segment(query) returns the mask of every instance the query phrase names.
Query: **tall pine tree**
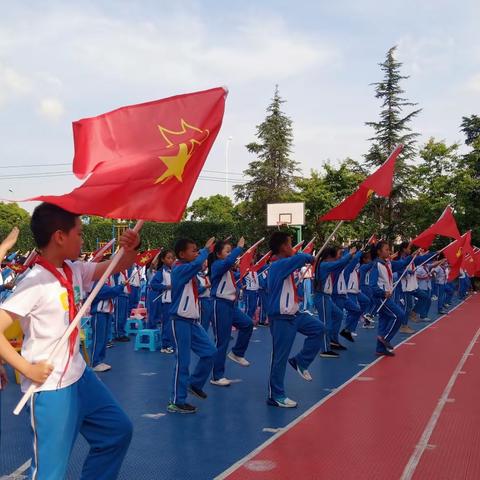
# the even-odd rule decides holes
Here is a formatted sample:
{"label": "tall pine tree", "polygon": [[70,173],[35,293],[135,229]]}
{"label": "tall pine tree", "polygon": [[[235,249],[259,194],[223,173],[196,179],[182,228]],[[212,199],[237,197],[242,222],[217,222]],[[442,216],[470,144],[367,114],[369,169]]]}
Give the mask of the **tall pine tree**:
{"label": "tall pine tree", "polygon": [[390,239],[401,233],[398,228],[402,222],[397,222],[402,215],[402,201],[413,194],[409,180],[412,174],[413,167],[406,162],[414,157],[416,138],[420,135],[411,131],[410,122],[420,113],[421,109],[415,109],[407,113],[404,111],[409,107],[415,107],[417,103],[412,103],[402,96],[404,92],[400,85],[401,81],[410,77],[401,74],[400,69],[403,64],[395,59],[396,45],[387,52],[385,61],[379,64],[385,76],[381,82],[374,83],[376,96],[382,102],[379,122],[366,122],[366,124],[374,129],[375,135],[369,139],[372,143],[371,148],[365,157],[368,167],[378,167],[384,162],[391,151],[400,143],[405,146],[401,156],[397,161],[393,191],[389,200],[375,199],[372,210],[375,214],[375,219],[383,233]]}
{"label": "tall pine tree", "polygon": [[233,186],[236,199],[242,201],[241,210],[245,220],[252,226],[255,222],[258,226],[252,234],[259,234],[266,223],[266,204],[283,201],[293,191],[295,175],[298,171],[298,163],[291,158],[293,138],[292,120],[280,108],[285,101],[281,97],[277,86],[276,86],[273,99],[267,109],[267,115],[265,119],[257,128],[256,136],[258,140],[245,146],[250,153],[255,154],[257,158],[250,163],[244,174],[249,180],[245,184]]}

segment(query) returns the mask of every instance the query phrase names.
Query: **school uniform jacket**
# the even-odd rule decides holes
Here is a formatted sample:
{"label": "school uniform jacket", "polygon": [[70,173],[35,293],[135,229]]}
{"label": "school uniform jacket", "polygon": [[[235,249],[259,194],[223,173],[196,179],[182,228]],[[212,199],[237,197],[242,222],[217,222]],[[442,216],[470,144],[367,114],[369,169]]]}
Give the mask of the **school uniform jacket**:
{"label": "school uniform jacket", "polygon": [[270,265],[268,276],[268,300],[267,313],[269,317],[276,316],[293,316],[299,311],[297,287],[296,287],[293,272],[307,263],[313,262],[314,257],[308,254],[298,253],[291,257],[279,259]]}
{"label": "school uniform jacket", "polygon": [[177,261],[172,268],[171,277],[172,288],[171,293],[171,303],[170,314],[179,316],[187,319],[196,320],[200,319],[200,313],[198,301],[198,281],[196,277],[198,272],[202,269],[203,264],[207,258],[209,253],[208,249],[204,248],[199,253],[198,257],[193,262],[187,262]]}
{"label": "school uniform jacket", "polygon": [[240,247],[235,247],[225,259],[221,260],[216,260],[211,267],[211,296],[215,298],[227,300],[234,302],[237,298],[237,289],[235,276],[231,269],[239,256],[244,250]]}
{"label": "school uniform jacket", "polygon": [[347,251],[339,260],[328,262],[323,261],[317,263],[315,270],[315,291],[319,293],[323,293],[328,295],[332,294],[335,281],[335,273],[343,270],[352,257]]}

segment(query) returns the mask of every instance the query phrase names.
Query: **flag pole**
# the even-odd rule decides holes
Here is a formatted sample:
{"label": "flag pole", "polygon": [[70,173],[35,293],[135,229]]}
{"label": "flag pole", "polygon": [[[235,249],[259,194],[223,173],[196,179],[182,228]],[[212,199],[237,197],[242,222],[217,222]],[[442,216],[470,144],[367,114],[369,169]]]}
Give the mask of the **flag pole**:
{"label": "flag pole", "polygon": [[[340,220],[337,224],[332,232],[319,250],[315,257],[313,264],[317,264],[316,263],[320,257],[321,254],[327,245],[331,240],[340,227],[344,222],[344,220]],[[305,270],[302,276],[302,274],[301,274],[296,284],[297,287],[303,280],[306,274],[307,270]]]}
{"label": "flag pole", "polygon": [[[98,293],[124,254],[124,249],[123,246],[112,259],[106,270],[98,281],[94,289],[90,293],[88,297],[63,335],[52,350],[46,361],[49,364],[58,352],[69,340],[70,335],[79,325],[83,317]],[[19,415],[23,408],[35,391],[38,385],[32,383],[15,408],[13,412],[15,415]],[[142,227],[144,222],[143,220],[138,220],[133,230],[137,234]]]}

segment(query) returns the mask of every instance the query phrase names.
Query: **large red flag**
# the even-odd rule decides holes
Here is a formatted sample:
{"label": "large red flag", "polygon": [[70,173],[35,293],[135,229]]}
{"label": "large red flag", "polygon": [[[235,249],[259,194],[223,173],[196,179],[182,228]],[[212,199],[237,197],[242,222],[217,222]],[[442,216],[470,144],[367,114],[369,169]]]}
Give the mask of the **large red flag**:
{"label": "large red flag", "polygon": [[395,149],[381,167],[380,167],[363,181],[355,192],[344,200],[337,206],[332,209],[320,218],[320,221],[339,220],[354,220],[358,215],[368,201],[371,195],[375,192],[378,196],[388,197],[391,193],[395,163],[397,158],[403,149],[403,145],[399,145]]}
{"label": "large red flag", "polygon": [[190,195],[221,126],[224,112],[226,92],[222,87],[173,97],[156,101],[124,107],[96,117],[81,120],[73,124],[75,151],[73,171],[80,179],[90,175],[82,185],[68,194],[57,196],[41,196],[31,199],[53,203],[74,213],[97,215],[112,218],[126,218],[168,222],[176,222],[181,219]]}
{"label": "large red flag", "polygon": [[468,251],[468,247],[470,244],[471,232],[469,231],[462,236],[458,239],[454,241],[443,250],[443,253],[448,261],[450,268],[450,272],[448,277],[448,281],[451,281],[458,277],[460,269],[462,265],[465,254],[465,247]]}
{"label": "large red flag", "polygon": [[456,223],[451,207],[447,206],[438,220],[432,225],[414,239],[413,238],[412,243],[421,248],[428,249],[431,245],[437,235],[445,236],[451,238],[457,239],[461,236]]}

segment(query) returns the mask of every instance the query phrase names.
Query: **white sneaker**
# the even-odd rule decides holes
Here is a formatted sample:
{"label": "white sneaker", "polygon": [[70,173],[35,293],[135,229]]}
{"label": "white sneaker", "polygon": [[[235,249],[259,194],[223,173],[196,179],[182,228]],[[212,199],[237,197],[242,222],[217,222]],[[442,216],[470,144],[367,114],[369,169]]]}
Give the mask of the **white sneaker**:
{"label": "white sneaker", "polygon": [[355,332],[350,332],[353,337],[357,337],[359,335]]}
{"label": "white sneaker", "polygon": [[273,406],[285,408],[296,408],[297,406],[297,402],[288,398],[289,397],[284,397],[279,399],[275,399],[269,398],[267,401],[268,404]]}
{"label": "white sneaker", "polygon": [[225,378],[221,378],[217,380],[211,379],[210,382],[213,385],[225,387],[227,387],[231,385],[231,381],[229,379]]}
{"label": "white sneaker", "polygon": [[242,357],[235,355],[232,351],[227,354],[229,359],[241,365],[242,366],[246,367],[250,366],[250,362],[243,357]]}
{"label": "white sneaker", "polygon": [[105,372],[111,370],[112,367],[109,365],[105,363],[101,363],[99,364],[92,369],[96,372]]}
{"label": "white sneaker", "polygon": [[435,295],[434,295],[430,298],[435,301],[436,300],[438,300],[438,297]]}

